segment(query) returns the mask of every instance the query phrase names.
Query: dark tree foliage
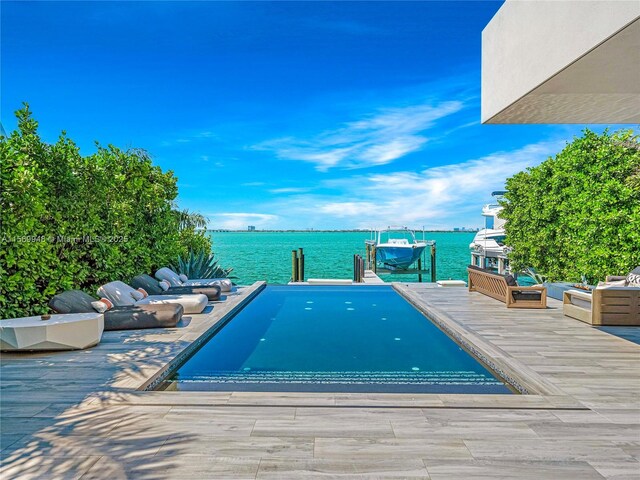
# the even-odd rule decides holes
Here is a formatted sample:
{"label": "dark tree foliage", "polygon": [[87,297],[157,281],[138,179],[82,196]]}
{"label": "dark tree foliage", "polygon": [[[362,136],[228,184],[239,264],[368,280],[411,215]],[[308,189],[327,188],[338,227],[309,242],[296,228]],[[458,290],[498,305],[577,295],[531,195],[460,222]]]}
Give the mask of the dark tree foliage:
{"label": "dark tree foliage", "polygon": [[177,180],[171,171],[165,172],[153,164],[145,151],[136,149],[124,151],[110,145],[89,156],[81,156],[78,147],[63,133],[55,144],[47,144],[38,137],[38,126],[27,105],[16,113],[19,128],[0,141],[0,177],[2,184],[0,194],[0,318],[46,313],[49,309],[46,305],[51,296],[64,290],[78,288],[94,294],[99,285],[114,280],[128,280],[138,274],[151,272],[170,263],[180,255],[185,255],[191,250],[211,250],[210,241],[203,232],[198,233],[193,225],[182,223],[185,215],[175,210],[174,201],[177,195]]}
{"label": "dark tree foliage", "polygon": [[604,279],[608,275],[624,275],[640,263],[640,143],[632,130],[622,130],[612,134],[607,131],[600,135],[586,129],[581,138],[576,138],[557,155],[508,179],[502,217],[506,219],[507,244],[514,248],[510,256],[511,264],[517,269],[532,267],[552,281],[579,281],[584,274],[592,283]]}

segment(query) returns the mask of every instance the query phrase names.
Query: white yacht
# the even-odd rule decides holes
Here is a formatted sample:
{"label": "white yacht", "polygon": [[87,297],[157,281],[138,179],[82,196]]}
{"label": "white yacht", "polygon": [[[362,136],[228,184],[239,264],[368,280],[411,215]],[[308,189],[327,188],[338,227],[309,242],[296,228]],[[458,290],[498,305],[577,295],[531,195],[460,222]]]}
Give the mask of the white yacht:
{"label": "white yacht", "polygon": [[[504,208],[497,203],[485,205],[482,210],[482,214],[485,219],[485,228],[479,230],[470,245],[471,252],[479,252],[482,256],[490,258],[504,257],[509,249],[504,245],[505,235],[505,231],[504,226],[506,221],[498,216]],[[491,194],[497,201],[504,195],[505,191],[496,191]]]}

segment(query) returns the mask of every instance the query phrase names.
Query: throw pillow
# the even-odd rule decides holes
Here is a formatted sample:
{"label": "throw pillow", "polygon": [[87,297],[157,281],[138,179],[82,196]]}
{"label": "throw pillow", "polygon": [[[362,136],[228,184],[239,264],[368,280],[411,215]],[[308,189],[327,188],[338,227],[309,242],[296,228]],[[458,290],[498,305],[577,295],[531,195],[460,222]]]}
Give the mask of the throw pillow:
{"label": "throw pillow", "polygon": [[145,298],[149,296],[149,295],[146,290],[142,288],[138,288],[137,291],[141,293],[144,296],[141,298]]}
{"label": "throw pillow", "polygon": [[184,282],[188,281],[188,277],[186,275],[182,274],[180,274],[179,277],[182,282]]}
{"label": "throw pillow", "polygon": [[136,290],[134,290],[130,292],[131,296],[137,301],[141,300],[145,297],[143,295],[140,291]]}
{"label": "throw pillow", "polygon": [[159,282],[159,286],[161,287],[163,291],[167,291],[170,287],[171,286],[169,282],[167,280],[163,280]]}
{"label": "throw pillow", "polygon": [[508,286],[518,286],[518,284],[514,276],[510,274],[508,274],[504,276],[506,282]]}
{"label": "throw pillow", "polygon": [[111,301],[104,297],[99,300],[92,302],[91,303],[92,307],[99,313],[104,313],[114,307]]}
{"label": "throw pillow", "polygon": [[640,266],[638,266],[627,275],[626,280],[626,285],[632,287],[640,287]]}

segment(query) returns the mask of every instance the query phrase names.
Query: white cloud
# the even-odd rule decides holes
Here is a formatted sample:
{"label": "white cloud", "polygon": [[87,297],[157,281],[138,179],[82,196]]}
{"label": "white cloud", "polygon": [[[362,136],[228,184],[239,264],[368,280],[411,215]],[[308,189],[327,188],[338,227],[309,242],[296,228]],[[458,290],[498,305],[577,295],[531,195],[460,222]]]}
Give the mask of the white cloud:
{"label": "white cloud", "polygon": [[282,188],[270,189],[269,192],[275,194],[283,194],[298,193],[302,193],[306,192],[310,190],[310,188],[300,187],[286,187]]}
{"label": "white cloud", "polygon": [[331,168],[338,167],[355,169],[387,164],[403,156],[421,149],[428,140],[424,134],[437,120],[460,111],[465,105],[459,101],[449,101],[436,104],[424,104],[405,107],[383,109],[360,120],[346,123],[343,127],[334,130],[326,131],[309,140],[299,139],[290,137],[272,140],[255,146],[256,149],[273,151],[280,159],[297,160],[314,163],[318,171],[325,171]]}
{"label": "white cloud", "polygon": [[[449,228],[455,226],[473,226],[482,224],[480,213],[481,205],[489,200],[491,191],[503,189],[506,178],[540,162],[559,151],[565,142],[547,141],[528,145],[510,152],[497,152],[461,163],[428,168],[416,172],[402,171],[385,174],[362,175],[324,182],[340,192],[338,196],[304,195],[288,197],[286,203],[272,204],[268,207],[290,217],[317,224],[297,225],[315,227],[337,225],[352,228],[366,228],[400,224],[418,228],[424,225],[430,228]],[[461,218],[471,219],[469,224],[458,224]]]}
{"label": "white cloud", "polygon": [[212,213],[207,215],[210,221],[210,226],[214,228],[237,230],[240,229],[245,229],[249,225],[253,225],[259,227],[264,227],[274,223],[279,218],[277,215],[257,213]]}

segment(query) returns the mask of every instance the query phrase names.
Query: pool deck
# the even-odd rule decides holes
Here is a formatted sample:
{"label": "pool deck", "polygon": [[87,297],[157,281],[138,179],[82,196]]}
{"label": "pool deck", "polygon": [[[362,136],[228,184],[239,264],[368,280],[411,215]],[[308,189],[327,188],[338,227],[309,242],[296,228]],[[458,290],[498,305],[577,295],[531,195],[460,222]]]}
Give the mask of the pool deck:
{"label": "pool deck", "polygon": [[399,284],[395,287],[420,308],[429,312],[453,332],[529,382],[530,395],[459,395],[208,392],[146,392],[136,390],[230,311],[262,285],[257,283],[218,303],[209,314],[193,315],[178,329],[105,332],[101,344],[85,351],[0,355],[0,479],[106,478],[111,479],[212,478],[421,478],[463,480],[484,479],[640,479],[640,346],[563,316],[560,302],[551,299],[546,310],[509,309],[494,299],[459,288],[432,288],[424,284]]}

